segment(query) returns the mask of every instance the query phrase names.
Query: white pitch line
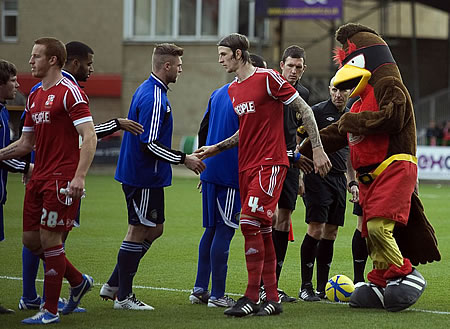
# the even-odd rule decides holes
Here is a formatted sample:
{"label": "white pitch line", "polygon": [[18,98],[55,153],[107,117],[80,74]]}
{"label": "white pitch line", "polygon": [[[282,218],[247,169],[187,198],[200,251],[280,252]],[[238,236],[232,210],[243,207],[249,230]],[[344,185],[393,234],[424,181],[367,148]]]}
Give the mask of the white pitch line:
{"label": "white pitch line", "polygon": [[[142,289],[156,290],[163,291],[175,292],[190,293],[191,291],[192,290],[184,289],[169,288],[161,287],[142,286],[140,285],[133,285],[133,288]],[[22,281],[22,277],[1,276],[0,275],[0,279],[13,280],[18,281]],[[242,294],[230,293],[228,293],[228,295],[233,296],[242,296]],[[104,284],[98,283],[94,283],[94,286],[101,286]],[[42,282],[45,280],[41,279],[36,279],[37,282]],[[68,282],[64,280],[64,283],[68,283]]]}
{"label": "white pitch line", "polygon": [[[192,291],[188,289],[178,289],[174,288],[156,287],[136,285],[132,288],[154,290],[174,292],[190,293]],[[437,314],[444,315],[450,315],[450,311],[444,311],[428,310],[420,309],[410,308],[405,311],[410,311],[417,312]],[[0,279],[22,281],[22,278],[18,277],[0,276]],[[348,303],[336,303],[329,301],[323,301],[326,303],[337,305],[348,305]],[[242,294],[228,293],[228,295],[233,296],[242,296]],[[103,284],[98,283],[94,283],[94,286],[102,286]],[[42,279],[36,279],[36,281],[41,282],[45,281]]]}

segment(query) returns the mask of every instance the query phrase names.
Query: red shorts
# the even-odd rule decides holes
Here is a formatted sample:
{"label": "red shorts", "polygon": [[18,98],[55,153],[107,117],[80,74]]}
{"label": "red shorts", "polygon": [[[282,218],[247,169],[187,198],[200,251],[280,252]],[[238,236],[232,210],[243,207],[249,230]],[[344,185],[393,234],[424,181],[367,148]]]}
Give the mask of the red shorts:
{"label": "red shorts", "polygon": [[23,231],[37,231],[41,228],[51,231],[71,231],[78,211],[79,199],[73,199],[63,194],[59,193],[59,189],[68,187],[68,180],[31,180],[26,186],[26,191],[24,200],[23,219]]}
{"label": "red shorts", "polygon": [[405,161],[396,161],[391,164],[369,185],[359,184],[360,192],[360,204],[363,209],[363,236],[367,236],[367,221],[373,218],[380,217],[390,219],[405,225],[407,224],[411,205],[411,198],[417,179],[417,166],[411,162]]}
{"label": "red shorts", "polygon": [[254,167],[239,173],[239,181],[241,201],[242,210],[241,215],[247,215],[258,218],[262,225],[268,226],[272,226],[272,218],[279,200],[284,180],[286,175],[287,167],[275,165],[273,166],[264,166]]}

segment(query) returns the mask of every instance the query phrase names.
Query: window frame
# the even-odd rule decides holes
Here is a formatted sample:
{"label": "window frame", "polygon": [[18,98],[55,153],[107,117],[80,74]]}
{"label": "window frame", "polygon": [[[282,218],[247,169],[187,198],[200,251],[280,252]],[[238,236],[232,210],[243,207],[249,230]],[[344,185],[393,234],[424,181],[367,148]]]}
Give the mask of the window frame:
{"label": "window frame", "polygon": [[[167,35],[156,35],[156,0],[150,0],[151,15],[150,16],[150,35],[134,35],[134,25],[135,19],[134,15],[135,9],[135,0],[124,0],[124,18],[123,31],[124,41],[131,42],[195,42],[216,43],[220,36],[227,35],[238,30],[238,14],[239,0],[218,0],[218,12],[217,35],[202,35],[202,0],[197,0],[196,13],[196,22],[195,35],[179,35],[179,16],[180,0],[165,0],[172,1],[172,33]],[[255,31],[255,0],[249,0],[249,15],[248,22],[249,40],[253,42],[266,41],[268,37],[268,24],[269,20],[265,19],[264,37],[258,38],[254,35]]]}
{"label": "window frame", "polygon": [[[6,10],[5,7],[5,1],[3,0],[1,2],[1,33],[0,37],[2,42],[17,42],[18,40],[18,16],[19,18],[18,11],[18,0],[15,0],[15,1],[17,5],[17,9],[13,10]],[[9,16],[15,16],[16,18],[16,34],[14,37],[8,36],[5,35],[6,17]]]}

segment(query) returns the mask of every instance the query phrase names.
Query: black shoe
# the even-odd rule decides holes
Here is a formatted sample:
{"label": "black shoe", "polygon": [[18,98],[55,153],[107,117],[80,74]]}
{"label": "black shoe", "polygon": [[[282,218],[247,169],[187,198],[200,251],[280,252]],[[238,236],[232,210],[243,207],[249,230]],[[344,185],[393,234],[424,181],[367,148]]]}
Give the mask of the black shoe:
{"label": "black shoe", "polygon": [[300,290],[299,294],[299,298],[304,301],[312,302],[316,301],[320,301],[320,299],[315,293],[311,283],[309,283],[304,285],[303,289]]}
{"label": "black shoe", "polygon": [[241,317],[256,313],[259,311],[259,305],[255,303],[251,300],[245,296],[243,296],[238,300],[234,306],[225,310],[224,313],[226,315],[238,317]]}
{"label": "black shoe", "polygon": [[283,311],[282,307],[281,302],[267,301],[261,305],[259,310],[256,314],[256,316],[264,316],[277,315],[282,313]]}
{"label": "black shoe", "polygon": [[268,296],[266,296],[265,287],[263,286],[261,286],[259,290],[259,303],[262,303],[266,301],[266,297]]}
{"label": "black shoe", "polygon": [[286,302],[290,303],[298,301],[297,300],[297,299],[288,295],[282,290],[278,288],[278,296],[280,301],[284,303]]}
{"label": "black shoe", "polygon": [[326,299],[327,299],[325,291],[316,291],[315,293],[317,297],[319,297],[321,300]]}
{"label": "black shoe", "polygon": [[1,305],[0,306],[0,314],[11,314],[15,312],[11,309],[6,308]]}

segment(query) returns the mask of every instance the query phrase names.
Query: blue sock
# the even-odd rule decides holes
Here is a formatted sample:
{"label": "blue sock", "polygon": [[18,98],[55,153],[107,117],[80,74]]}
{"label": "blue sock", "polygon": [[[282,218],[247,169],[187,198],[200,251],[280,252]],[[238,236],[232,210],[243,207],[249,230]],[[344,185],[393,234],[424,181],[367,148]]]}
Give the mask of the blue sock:
{"label": "blue sock", "polygon": [[39,267],[40,257],[34,254],[27,248],[23,245],[22,254],[22,270],[23,286],[23,290],[22,297],[32,300],[36,299],[37,297],[36,285],[35,285],[37,274]]}
{"label": "blue sock", "polygon": [[211,270],[210,257],[210,253],[212,241],[214,237],[215,229],[214,227],[209,227],[205,229],[205,230],[200,241],[199,246],[199,251],[198,264],[197,275],[194,287],[194,292],[198,292],[207,291],[208,289]]}
{"label": "blue sock", "polygon": [[120,301],[125,299],[132,291],[132,287],[133,279],[137,271],[142,252],[142,243],[123,241],[118,254],[118,261],[117,263],[118,267],[119,279],[119,289],[117,297]]}
{"label": "blue sock", "polygon": [[230,243],[235,233],[235,229],[223,224],[218,224],[215,233],[212,243],[210,256],[211,260],[211,296],[213,299],[223,297],[225,293],[225,289],[227,273],[227,262],[228,260]]}
{"label": "blue sock", "polygon": [[[107,282],[109,286],[114,287],[118,287],[119,285],[119,271],[118,264],[116,263],[115,267],[110,277]],[[142,248],[141,259],[142,259],[152,244],[152,242],[147,240],[144,240],[143,244],[142,242]]]}

